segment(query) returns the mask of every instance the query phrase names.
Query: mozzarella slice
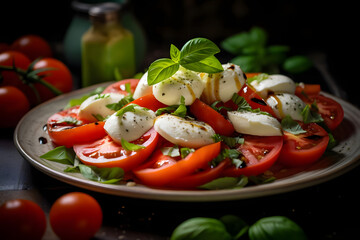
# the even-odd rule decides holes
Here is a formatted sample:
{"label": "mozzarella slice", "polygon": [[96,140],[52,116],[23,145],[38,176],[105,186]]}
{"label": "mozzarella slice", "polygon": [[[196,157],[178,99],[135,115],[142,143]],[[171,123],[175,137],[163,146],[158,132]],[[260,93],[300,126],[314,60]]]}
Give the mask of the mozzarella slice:
{"label": "mozzarella slice", "polygon": [[226,102],[231,99],[234,93],[237,93],[242,87],[245,83],[245,76],[243,72],[239,66],[231,63],[222,64],[224,71],[219,73],[213,74],[201,73],[199,74],[201,78],[205,84],[205,88],[203,93],[201,99],[208,104],[212,104],[213,102],[218,101]]}
{"label": "mozzarella slice", "polygon": [[282,119],[283,118],[288,115],[294,120],[303,121],[303,118],[301,114],[302,111],[306,105],[300,98],[293,94],[287,93],[282,93],[280,94],[274,94],[269,96],[266,100],[267,104],[273,109],[278,118]]}
{"label": "mozzarella slice", "polygon": [[204,85],[199,76],[195,72],[181,68],[171,77],[157,84],[153,85],[153,93],[156,99],[162,103],[168,105],[177,105],[181,104],[181,96],[185,97],[185,105],[191,105],[195,100],[195,99],[200,97],[202,92],[204,88]]}
{"label": "mozzarella slice", "polygon": [[129,142],[138,139],[152,127],[153,127],[154,121],[156,117],[155,113],[151,110],[139,107],[134,111],[129,111],[120,116],[117,116],[117,113],[115,113],[109,117],[106,121],[104,125],[105,130],[112,139],[116,142],[120,144],[122,138]]}
{"label": "mozzarella slice", "polygon": [[149,86],[147,80],[148,72],[145,72],[143,76],[141,77],[137,86],[134,92],[133,97],[135,99],[139,98],[148,94],[152,93],[152,86]]}
{"label": "mozzarella slice", "polygon": [[214,143],[213,136],[215,133],[211,126],[201,121],[189,120],[169,114],[165,114],[160,116],[155,120],[154,129],[163,137],[169,141],[182,147],[197,148],[213,143]]}
{"label": "mozzarella slice", "polygon": [[79,114],[78,114],[81,119],[93,122],[99,120],[94,116],[100,116],[103,118],[107,117],[107,116],[112,114],[116,111],[110,109],[110,108],[106,107],[106,105],[116,103],[120,101],[124,96],[125,95],[114,93],[108,93],[106,94],[97,94],[90,97],[85,100],[80,106],[79,110]]}
{"label": "mozzarella slice", "polygon": [[281,126],[280,122],[276,118],[266,115],[258,113],[243,111],[228,111],[228,117],[237,132],[245,134],[261,136],[282,136]]}
{"label": "mozzarella slice", "polygon": [[273,75],[268,75],[270,76],[266,79],[260,81],[256,80],[250,82],[250,85],[255,88],[256,92],[264,99],[268,96],[269,93],[289,93],[294,94],[295,92],[296,85],[294,81],[290,78],[284,75],[279,74],[275,74]]}

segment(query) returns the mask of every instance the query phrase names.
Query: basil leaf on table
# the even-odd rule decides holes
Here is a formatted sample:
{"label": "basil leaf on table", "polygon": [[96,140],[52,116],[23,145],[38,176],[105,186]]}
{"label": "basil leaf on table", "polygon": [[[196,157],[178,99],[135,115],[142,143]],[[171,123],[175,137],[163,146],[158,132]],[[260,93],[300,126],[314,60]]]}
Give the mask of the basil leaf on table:
{"label": "basil leaf on table", "polygon": [[274,240],[272,239],[281,240],[306,240],[307,238],[302,228],[297,224],[288,218],[283,216],[274,216],[270,217],[266,217],[259,220],[249,227],[249,236],[250,240]]}
{"label": "basil leaf on table", "polygon": [[171,236],[170,240],[229,240],[233,239],[231,235],[227,232],[225,225],[220,221],[216,219],[212,218],[199,217],[195,217],[187,220],[178,225],[173,232]]}

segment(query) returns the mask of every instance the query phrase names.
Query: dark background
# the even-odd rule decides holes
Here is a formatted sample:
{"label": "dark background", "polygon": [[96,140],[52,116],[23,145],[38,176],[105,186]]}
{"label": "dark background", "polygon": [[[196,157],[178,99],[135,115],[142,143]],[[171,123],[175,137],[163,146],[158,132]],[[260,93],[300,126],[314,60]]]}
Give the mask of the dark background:
{"label": "dark background", "polygon": [[[263,27],[269,34],[269,44],[284,44],[291,47],[291,54],[307,54],[315,51],[325,53],[328,69],[330,73],[342,87],[347,89],[349,99],[357,104],[356,91],[352,86],[357,81],[355,72],[357,57],[355,53],[355,43],[358,39],[354,13],[356,9],[355,4],[350,4],[345,1],[275,0],[190,0],[176,1],[158,0],[154,1],[138,0],[130,0],[128,11],[131,11],[144,30],[147,42],[147,53],[142,65],[145,69],[151,62],[160,57],[168,57],[169,47],[171,43],[180,47],[188,40],[195,37],[206,37],[218,44],[225,38],[242,31],[247,31],[253,26]],[[0,41],[10,43],[19,36],[26,34],[37,34],[54,43],[61,44],[74,13],[71,7],[71,0],[46,1],[41,0],[39,1],[2,1],[0,18],[1,26]],[[229,61],[232,57],[224,51],[218,56],[222,62]],[[61,59],[61,48],[57,48],[59,55]],[[315,82],[318,78],[315,72]],[[304,81],[300,78],[295,81]],[[322,87],[327,90],[326,86]]]}
{"label": "dark background", "polygon": [[[358,77],[357,68],[358,56],[356,52],[358,39],[354,12],[356,7],[340,1],[278,0],[273,1],[265,0],[205,0],[169,1],[163,0],[149,1],[132,0],[129,8],[146,32],[147,46],[147,53],[143,63],[145,69],[151,62],[160,57],[168,57],[170,43],[180,47],[192,37],[206,37],[217,43],[229,36],[242,31],[247,31],[253,26],[263,27],[269,34],[269,44],[284,44],[290,46],[293,54],[306,54],[314,52],[323,52],[326,56],[327,69],[338,85],[346,90],[348,100],[359,106],[357,85]],[[104,210],[104,230],[107,235],[95,239],[115,239],[126,232],[129,239],[167,239],[176,225],[187,218],[200,216],[219,217],[225,214],[236,214],[251,223],[262,217],[281,214],[289,217],[301,225],[312,239],[354,239],[358,233],[359,197],[355,190],[358,184],[359,167],[344,175],[322,184],[293,192],[260,198],[216,203],[185,203],[154,201],[126,198],[91,192],[100,202]],[[71,8],[71,0],[43,1],[2,1],[0,8],[0,42],[10,43],[17,38],[26,34],[38,34],[56,46],[57,57],[62,58],[61,45],[74,13]],[[74,191],[86,191],[55,180],[32,167],[16,150],[12,141],[12,130],[1,132],[0,145],[3,150],[0,160],[14,163],[9,168],[9,182],[19,184],[0,194],[8,198],[25,197],[37,200],[47,211],[55,199],[65,192]],[[302,75],[297,80],[302,81],[308,77],[313,81],[323,83],[321,74],[313,70],[310,75]],[[223,52],[220,57],[224,63],[233,57]],[[325,83],[323,89],[328,90]]]}

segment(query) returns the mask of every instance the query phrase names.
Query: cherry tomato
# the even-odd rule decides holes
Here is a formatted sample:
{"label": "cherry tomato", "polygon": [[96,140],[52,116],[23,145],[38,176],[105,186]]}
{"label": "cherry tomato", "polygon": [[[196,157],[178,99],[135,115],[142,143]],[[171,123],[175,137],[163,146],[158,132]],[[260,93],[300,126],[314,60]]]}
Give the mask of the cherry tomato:
{"label": "cherry tomato", "polygon": [[6,43],[1,42],[0,45],[0,53],[2,53],[2,52],[10,50],[10,45]]}
{"label": "cherry tomato", "polygon": [[75,106],[54,114],[48,119],[47,124],[47,129],[49,136],[54,143],[58,145],[63,145],[67,147],[71,147],[75,144],[81,144],[94,141],[102,138],[107,135],[103,127],[105,122],[86,122],[78,118],[79,106]]}
{"label": "cherry tomato", "polygon": [[95,235],[95,234],[100,228],[102,224],[103,215],[101,207],[95,198],[85,193],[77,192],[71,192],[62,196],[55,201],[50,210],[49,217],[50,224],[56,235],[60,237],[60,239],[77,239],[82,240],[89,239]]}
{"label": "cherry tomato", "polygon": [[160,108],[163,108],[168,106],[164,104],[157,100],[155,97],[152,93],[149,94],[136,99],[130,103],[136,104],[142,107],[144,107],[151,110],[156,111]]}
{"label": "cherry tomato", "polygon": [[[14,65],[18,68],[23,70],[27,69],[31,62],[29,58],[22,53],[14,51],[6,51],[2,53],[0,53],[0,65],[3,66],[8,66],[10,67]],[[33,94],[31,88],[23,83],[20,78],[15,72],[11,71],[2,71],[1,73],[2,77],[2,81],[0,81],[0,86],[13,86],[18,88],[22,91],[28,96],[28,94]]]}
{"label": "cherry tomato", "polygon": [[210,125],[214,130],[217,133],[222,135],[229,136],[235,131],[233,126],[230,121],[224,118],[224,116],[197,98],[191,106],[190,105],[190,110],[191,112],[198,120],[203,121]]}
{"label": "cherry tomato", "polygon": [[108,136],[90,143],[74,145],[73,147],[76,154],[83,163],[99,167],[121,167],[124,171],[128,171],[134,168],[143,162],[148,158],[155,148],[159,139],[159,134],[152,128],[140,138],[132,142],[133,144],[141,145],[145,147],[139,150],[133,151],[126,151],[121,145],[116,143]]}
{"label": "cherry tomato", "polygon": [[165,186],[165,185],[183,177],[193,174],[199,169],[201,169],[214,158],[220,153],[220,148],[221,146],[220,141],[200,148],[195,151],[191,153],[186,157],[177,161],[169,156],[163,155],[159,148],[154,154],[147,162],[132,171],[135,175],[140,181],[146,185],[151,186]]}
{"label": "cherry tomato", "polygon": [[12,86],[6,86],[4,87],[0,87],[0,106],[1,112],[3,117],[0,120],[0,128],[15,127],[19,120],[30,110],[30,105],[28,100],[23,92],[16,88]]}
{"label": "cherry tomato", "polygon": [[23,199],[16,199],[7,201],[0,206],[0,230],[2,239],[19,239],[40,240],[44,234],[46,229],[46,217],[44,212],[39,205],[32,201]]}
{"label": "cherry tomato", "polygon": [[342,121],[344,117],[344,111],[342,107],[339,103],[334,100],[330,98],[320,94],[321,95],[309,95],[305,97],[303,95],[302,99],[305,103],[309,104],[316,103],[319,112],[322,117],[323,118],[326,125],[330,130],[335,130]]}
{"label": "cherry tomato", "polygon": [[[73,87],[72,75],[70,71],[66,65],[62,62],[56,59],[52,58],[43,58],[37,62],[34,66],[34,70],[42,69],[47,68],[54,68],[51,70],[47,70],[42,72],[37,75],[44,76],[42,79],[51,84],[63,93],[66,93],[71,91]],[[38,83],[34,84],[34,85],[39,93],[42,102],[54,97],[55,95],[46,87]]]}
{"label": "cherry tomato", "polygon": [[239,145],[238,149],[244,156],[240,159],[245,162],[246,166],[242,168],[236,168],[235,166],[231,166],[223,171],[223,175],[226,176],[234,176],[234,177],[242,175],[251,176],[256,176],[263,173],[267,170],[275,163],[278,158],[283,145],[283,136],[274,136],[264,137],[260,136],[244,135],[244,144]]}
{"label": "cherry tomato", "polygon": [[52,51],[49,43],[43,38],[39,36],[35,35],[24,35],[26,36],[22,36],[14,41],[11,45],[11,49],[17,51],[24,53],[28,58],[32,61],[40,57],[52,57]]}
{"label": "cherry tomato", "polygon": [[138,85],[139,79],[123,79],[125,80],[121,80],[110,85],[104,89],[103,93],[117,93],[127,95],[128,93],[125,86],[126,84],[130,84],[130,89],[133,94],[135,90],[137,85]]}
{"label": "cherry tomato", "polygon": [[278,161],[286,166],[295,167],[307,165],[315,162],[322,156],[326,149],[328,144],[329,138],[328,133],[321,127],[315,123],[306,124],[299,122],[300,126],[306,131],[306,133],[295,135],[285,131],[284,134],[284,143]]}

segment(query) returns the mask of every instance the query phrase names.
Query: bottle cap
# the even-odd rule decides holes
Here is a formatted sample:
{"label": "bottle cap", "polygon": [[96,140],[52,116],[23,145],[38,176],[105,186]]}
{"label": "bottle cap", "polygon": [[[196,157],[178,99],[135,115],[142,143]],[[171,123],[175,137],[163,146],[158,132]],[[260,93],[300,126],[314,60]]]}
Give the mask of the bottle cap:
{"label": "bottle cap", "polygon": [[105,3],[99,4],[95,6],[90,8],[89,13],[90,19],[103,22],[116,21],[119,19],[119,14],[122,9],[121,5],[114,2],[107,2]]}

